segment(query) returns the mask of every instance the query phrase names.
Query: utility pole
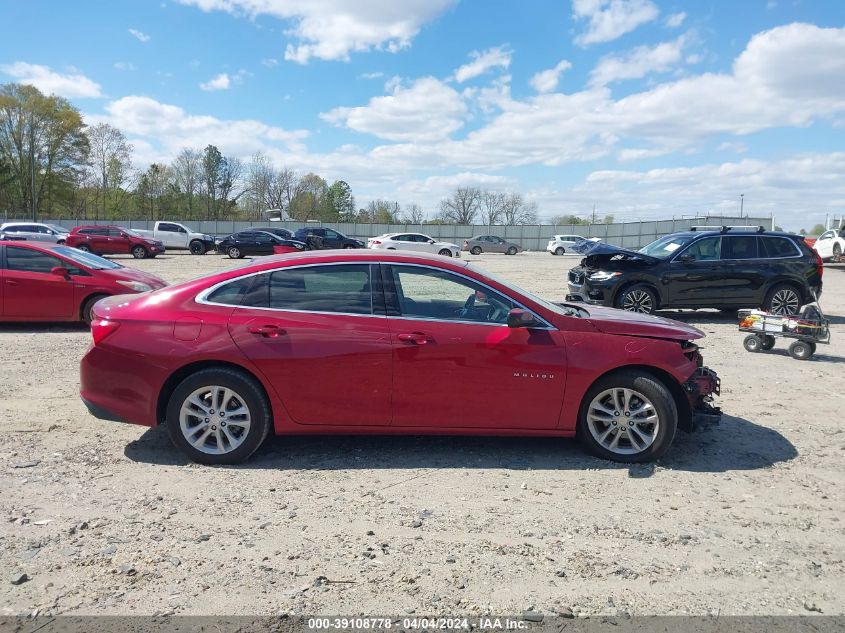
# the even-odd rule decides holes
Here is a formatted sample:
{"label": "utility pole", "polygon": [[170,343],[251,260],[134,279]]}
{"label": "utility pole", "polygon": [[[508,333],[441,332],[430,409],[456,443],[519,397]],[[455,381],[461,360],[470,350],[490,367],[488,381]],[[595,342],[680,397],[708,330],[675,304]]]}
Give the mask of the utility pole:
{"label": "utility pole", "polygon": [[596,206],[594,202],[592,212],[592,217],[591,224],[593,224],[593,226],[596,222]]}
{"label": "utility pole", "polygon": [[744,193],[741,193],[740,198],[741,196],[741,204],[740,217],[743,218],[744,202]]}

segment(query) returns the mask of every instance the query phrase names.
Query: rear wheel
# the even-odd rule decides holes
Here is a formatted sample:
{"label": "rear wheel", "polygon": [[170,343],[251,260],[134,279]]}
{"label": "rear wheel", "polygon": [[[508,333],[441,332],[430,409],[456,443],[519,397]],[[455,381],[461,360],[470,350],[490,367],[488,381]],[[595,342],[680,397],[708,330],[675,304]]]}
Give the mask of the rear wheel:
{"label": "rear wheel", "polygon": [[91,252],[91,248],[87,245],[85,244],[81,244],[75,247],[77,248],[77,249],[84,252]]}
{"label": "rear wheel", "polygon": [[642,284],[635,284],[621,292],[616,299],[615,307],[628,311],[646,314],[652,314],[657,308],[658,301],[656,293],[649,286]]}
{"label": "rear wheel", "polygon": [[205,252],[205,247],[203,243],[198,240],[193,240],[189,245],[189,250],[192,255],[204,255],[206,251]]}
{"label": "rear wheel", "polygon": [[515,247],[511,247],[506,251],[506,255],[510,255],[512,256],[516,254],[517,253],[517,249]]}
{"label": "rear wheel", "polygon": [[800,294],[794,286],[787,284],[779,284],[770,290],[765,300],[763,307],[766,311],[774,314],[785,315],[795,315],[799,313],[802,303]]}
{"label": "rear wheel", "polygon": [[148,253],[147,249],[142,246],[138,245],[133,248],[131,252],[134,258],[139,259],[143,259],[148,257]]}
{"label": "rear wheel", "polygon": [[439,255],[447,257],[451,257],[452,255],[451,251],[448,249],[442,249],[439,251]]}
{"label": "rear wheel", "polygon": [[762,342],[762,350],[767,351],[773,349],[776,341],[774,336],[768,335],[764,335]]}
{"label": "rear wheel", "polygon": [[199,463],[215,465],[240,463],[247,459],[257,450],[268,434],[272,419],[271,410],[265,394],[258,383],[252,378],[239,371],[226,368],[212,368],[198,371],[181,382],[171,394],[167,408],[167,427],[172,440],[191,460]]}
{"label": "rear wheel", "polygon": [[565,249],[562,247],[557,247],[554,252],[555,255],[560,256],[564,255],[565,253]]}
{"label": "rear wheel", "polygon": [[832,259],[834,263],[839,263],[841,259],[842,253],[841,247],[838,243],[834,245],[832,251]]}
{"label": "rear wheel", "polygon": [[605,459],[628,463],[654,460],[662,456],[671,445],[677,428],[678,414],[674,400],[665,385],[650,376],[630,371],[621,371],[602,378],[593,385],[584,397],[579,414],[578,435],[592,453]]}
{"label": "rear wheel", "polygon": [[470,250],[471,254],[475,255],[479,255],[483,252],[482,251],[481,247],[477,246],[475,246]]}
{"label": "rear wheel", "polygon": [[228,256],[233,259],[237,259],[243,256],[239,248],[235,247],[230,247],[227,251]]}

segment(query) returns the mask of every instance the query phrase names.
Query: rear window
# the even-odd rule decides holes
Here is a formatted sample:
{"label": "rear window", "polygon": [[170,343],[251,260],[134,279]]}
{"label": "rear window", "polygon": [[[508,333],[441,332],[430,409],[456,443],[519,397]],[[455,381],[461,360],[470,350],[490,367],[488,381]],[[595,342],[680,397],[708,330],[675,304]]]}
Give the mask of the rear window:
{"label": "rear window", "polygon": [[778,237],[770,236],[761,238],[762,244],[762,251],[761,256],[771,258],[795,257],[800,255],[798,248],[792,241],[784,237]]}

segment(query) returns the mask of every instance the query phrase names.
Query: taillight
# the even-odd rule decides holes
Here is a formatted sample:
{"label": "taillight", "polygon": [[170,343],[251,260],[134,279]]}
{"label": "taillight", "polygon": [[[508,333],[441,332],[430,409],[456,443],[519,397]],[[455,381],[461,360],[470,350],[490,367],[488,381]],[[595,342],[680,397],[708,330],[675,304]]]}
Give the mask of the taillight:
{"label": "taillight", "polygon": [[381,243],[381,241],[377,240],[373,240],[372,239],[371,244],[376,245],[380,245]]}
{"label": "taillight", "polygon": [[823,261],[818,252],[814,248],[813,251],[816,261],[817,273],[821,279],[824,270]]}
{"label": "taillight", "polygon": [[91,323],[91,331],[94,343],[95,346],[100,343],[111,334],[117,330],[119,326],[119,322],[101,318],[95,318]]}

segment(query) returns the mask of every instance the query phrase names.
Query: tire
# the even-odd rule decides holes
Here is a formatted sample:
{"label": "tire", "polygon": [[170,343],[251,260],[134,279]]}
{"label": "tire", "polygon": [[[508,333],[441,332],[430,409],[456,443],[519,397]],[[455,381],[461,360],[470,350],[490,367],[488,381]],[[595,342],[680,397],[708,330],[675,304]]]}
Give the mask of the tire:
{"label": "tire", "polygon": [[565,254],[565,249],[562,247],[557,247],[554,252],[554,255],[561,256]]}
{"label": "tire", "polygon": [[762,307],[766,311],[774,314],[787,315],[796,315],[800,312],[802,301],[801,294],[796,287],[790,284],[778,284],[769,291]]}
{"label": "tire", "polygon": [[763,351],[768,351],[774,348],[776,340],[774,336],[768,335],[764,335],[761,347]]}
{"label": "tire", "polygon": [[482,251],[481,247],[477,246],[475,246],[470,250],[471,254],[475,255],[479,255],[483,252]]}
{"label": "tire", "polygon": [[[260,447],[270,430],[272,418],[271,410],[266,395],[256,380],[240,371],[227,368],[211,368],[201,370],[184,379],[174,390],[168,401],[166,417],[168,432],[174,444],[194,462],[212,465],[236,464],[244,462]],[[217,406],[223,398],[227,416],[222,416]],[[232,416],[232,410],[245,411]]]}
{"label": "tire", "polygon": [[237,259],[243,257],[242,251],[236,247],[229,247],[227,250],[228,257],[232,259]]}
{"label": "tire", "polygon": [[356,246],[349,244],[348,244],[343,247],[345,249],[352,249],[356,248]]}
{"label": "tire", "polygon": [[90,247],[84,244],[81,244],[76,247],[79,251],[85,252],[92,252]]}
{"label": "tire", "polygon": [[720,312],[727,315],[732,315],[730,314],[736,315],[738,309],[734,308],[723,307],[718,309],[719,311]]}
{"label": "tire", "polygon": [[189,245],[189,250],[192,255],[205,255],[206,251],[204,244],[198,240],[193,240]]}
{"label": "tire", "polygon": [[66,241],[62,239],[57,241],[57,245],[65,245]]}
{"label": "tire", "polygon": [[755,334],[749,334],[743,341],[743,345],[745,349],[749,352],[755,353],[759,352],[763,350],[764,340],[763,338]]}
{"label": "tire", "polygon": [[448,249],[441,249],[438,254],[445,257],[452,257],[452,252]]}
{"label": "tire", "polygon": [[[580,439],[595,456],[617,462],[630,463],[656,460],[666,453],[673,441],[678,424],[678,413],[674,399],[665,385],[651,376],[632,371],[619,371],[599,379],[587,392],[580,407],[577,432]],[[657,417],[652,421],[646,422],[645,417],[651,419]],[[640,410],[634,414],[635,407]]]}
{"label": "tire", "polygon": [[839,263],[841,259],[842,253],[841,247],[838,243],[834,245],[832,251],[832,262]]}
{"label": "tire", "polygon": [[506,253],[504,254],[513,256],[517,254],[517,250],[515,247],[511,247],[506,251]]}
{"label": "tire", "polygon": [[634,284],[620,292],[616,299],[614,304],[616,308],[638,313],[649,314],[653,314],[658,306],[658,300],[657,295],[653,289],[649,286],[644,284]]}
{"label": "tire", "polygon": [[132,256],[136,259],[143,259],[149,256],[147,249],[142,246],[138,245],[138,246],[133,247],[131,252]]}
{"label": "tire", "polygon": [[812,357],[815,350],[814,344],[804,341],[796,340],[789,346],[788,351],[790,355],[793,358],[797,360],[807,360]]}
{"label": "tire", "polygon": [[93,318],[92,310],[95,303],[109,295],[98,294],[100,295],[93,295],[87,298],[80,307],[80,315],[83,322],[90,326]]}

